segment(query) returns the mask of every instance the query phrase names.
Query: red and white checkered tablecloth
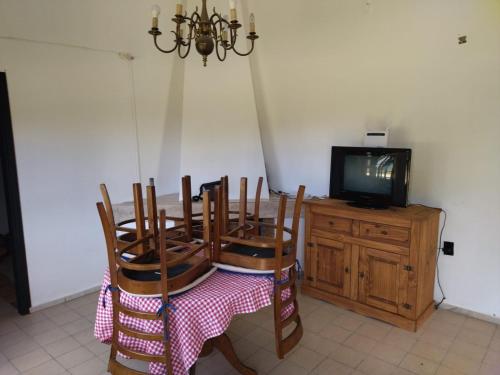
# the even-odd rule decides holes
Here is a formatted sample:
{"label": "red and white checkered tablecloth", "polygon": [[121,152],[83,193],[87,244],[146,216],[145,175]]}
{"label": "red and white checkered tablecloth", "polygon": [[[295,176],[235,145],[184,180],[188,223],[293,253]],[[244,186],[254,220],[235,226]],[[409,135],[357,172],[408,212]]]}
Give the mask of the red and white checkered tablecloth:
{"label": "red and white checkered tablecloth", "polygon": [[[172,363],[175,375],[184,375],[188,374],[189,369],[196,361],[206,340],[220,335],[226,331],[234,315],[252,313],[271,304],[274,290],[273,279],[264,277],[226,273],[217,271],[206,280],[186,293],[171,298],[169,303],[175,307],[175,311],[169,314]],[[106,270],[98,304],[94,334],[103,343],[110,343],[112,338],[113,324],[112,314],[113,310],[111,292],[106,293],[106,289],[110,283],[109,270]],[[120,333],[119,340],[122,345],[133,350],[151,354],[161,354],[163,350],[163,343],[155,341],[147,341],[127,336]],[[161,306],[161,299],[138,297],[121,292],[121,303],[132,309],[156,313]],[[126,326],[148,333],[163,333],[163,323],[162,319],[151,321],[133,318],[120,314],[120,322]],[[152,374],[166,374],[165,366],[159,363],[150,363],[149,369]],[[284,319],[293,312],[293,304],[283,311]],[[282,294],[283,301],[290,296],[290,290],[285,290]],[[105,308],[102,302],[105,298]]]}

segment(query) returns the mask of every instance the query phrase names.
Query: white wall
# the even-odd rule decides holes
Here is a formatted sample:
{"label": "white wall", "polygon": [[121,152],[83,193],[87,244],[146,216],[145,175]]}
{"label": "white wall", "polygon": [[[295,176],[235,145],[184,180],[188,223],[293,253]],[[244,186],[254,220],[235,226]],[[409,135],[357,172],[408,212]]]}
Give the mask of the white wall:
{"label": "white wall", "polygon": [[[263,36],[252,59],[259,117],[270,184],[275,189],[294,191],[299,183],[307,185],[307,193],[323,195],[328,193],[330,146],[335,145],[361,145],[363,129],[391,127],[391,145],[411,147],[413,152],[410,201],[445,208],[449,213],[444,239],[455,242],[455,256],[440,259],[440,272],[448,303],[486,314],[500,316],[500,296],[496,292],[500,287],[500,248],[496,233],[500,225],[500,168],[500,2],[493,0],[380,0],[372,1],[371,10],[365,7],[366,1],[316,1],[283,0],[267,1],[253,0],[248,7],[255,7],[258,32]],[[469,43],[458,46],[457,36],[468,35]]]}
{"label": "white wall", "polygon": [[[153,49],[151,37],[147,33],[150,23],[150,7],[153,2],[119,1],[79,1],[53,0],[41,2],[32,0],[0,0],[0,69],[7,71],[13,122],[32,303],[35,307],[99,285],[106,265],[105,245],[95,205],[100,198],[97,184],[106,181],[113,201],[131,200],[131,184],[141,177],[144,183],[150,177],[156,177],[159,193],[178,191],[179,153],[181,112],[178,108],[175,91],[178,84],[177,73],[182,75],[184,66],[174,63],[172,57],[163,55]],[[119,59],[117,51],[129,52],[136,57],[133,62]],[[159,2],[166,9],[175,9],[174,0]]]}

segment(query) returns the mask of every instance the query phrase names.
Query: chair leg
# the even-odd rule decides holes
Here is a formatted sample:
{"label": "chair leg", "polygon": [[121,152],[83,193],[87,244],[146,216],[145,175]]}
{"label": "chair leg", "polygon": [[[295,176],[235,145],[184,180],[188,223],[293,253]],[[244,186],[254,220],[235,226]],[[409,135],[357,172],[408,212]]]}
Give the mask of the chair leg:
{"label": "chair leg", "polygon": [[[298,301],[296,299],[296,294],[297,289],[296,284],[296,280],[297,274],[293,267],[289,272],[289,277],[291,284],[289,287],[292,295],[295,295],[293,302],[294,312],[287,318],[283,320],[281,315],[283,307],[283,302],[281,296],[282,288],[279,287],[274,299],[275,309],[274,308],[275,326],[275,330],[276,350],[278,358],[283,359],[285,355],[291,351],[300,341],[303,335],[303,328],[299,313]],[[283,330],[289,325],[295,323],[295,328],[287,337],[283,338]]]}

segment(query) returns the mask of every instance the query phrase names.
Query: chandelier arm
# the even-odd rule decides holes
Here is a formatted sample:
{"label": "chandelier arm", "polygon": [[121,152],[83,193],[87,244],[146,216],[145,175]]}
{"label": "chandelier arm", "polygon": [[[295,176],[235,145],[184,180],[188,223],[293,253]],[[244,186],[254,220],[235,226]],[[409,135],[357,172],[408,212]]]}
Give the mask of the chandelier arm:
{"label": "chandelier arm", "polygon": [[238,55],[244,57],[249,55],[253,52],[254,48],[254,40],[251,40],[251,46],[250,50],[246,53],[241,53],[237,51],[235,47],[233,47],[233,51]]}
{"label": "chandelier arm", "polygon": [[228,50],[234,50],[235,52],[235,45],[238,38],[238,36],[237,29],[230,28],[231,41],[230,48],[229,46]]}
{"label": "chandelier arm", "polygon": [[219,51],[219,44],[220,44],[217,40],[216,45],[216,49],[215,47],[217,58],[218,56],[219,61],[225,61],[225,60],[227,56],[227,51],[223,46],[223,49],[224,53],[222,57]]}
{"label": "chandelier arm", "polygon": [[177,35],[176,33],[172,31],[176,36],[175,45],[171,50],[166,50],[161,48],[158,43],[157,36],[158,35],[153,35],[154,43],[155,46],[160,52],[165,53],[171,53],[175,51],[178,47],[179,44],[177,40]]}
{"label": "chandelier arm", "polygon": [[184,44],[187,48],[186,52],[183,54],[182,55],[181,49],[181,45],[179,45],[178,52],[178,56],[183,59],[184,59],[189,55],[191,48],[192,43],[192,39],[189,39],[189,42]]}

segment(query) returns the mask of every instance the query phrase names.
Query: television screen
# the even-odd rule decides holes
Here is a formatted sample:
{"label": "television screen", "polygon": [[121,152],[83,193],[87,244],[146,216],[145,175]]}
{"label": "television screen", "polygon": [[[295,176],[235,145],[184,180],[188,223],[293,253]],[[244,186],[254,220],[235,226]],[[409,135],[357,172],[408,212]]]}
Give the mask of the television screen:
{"label": "television screen", "polygon": [[405,207],[407,203],[411,154],[411,149],[356,147],[341,147],[333,146],[332,151],[331,178],[330,183],[330,197],[350,201],[361,207],[382,208],[392,205]]}
{"label": "television screen", "polygon": [[365,193],[371,193],[387,195],[392,195],[392,179],[395,161],[393,156],[389,155],[375,155],[368,153],[365,155],[346,155],[344,165],[344,190]]}

